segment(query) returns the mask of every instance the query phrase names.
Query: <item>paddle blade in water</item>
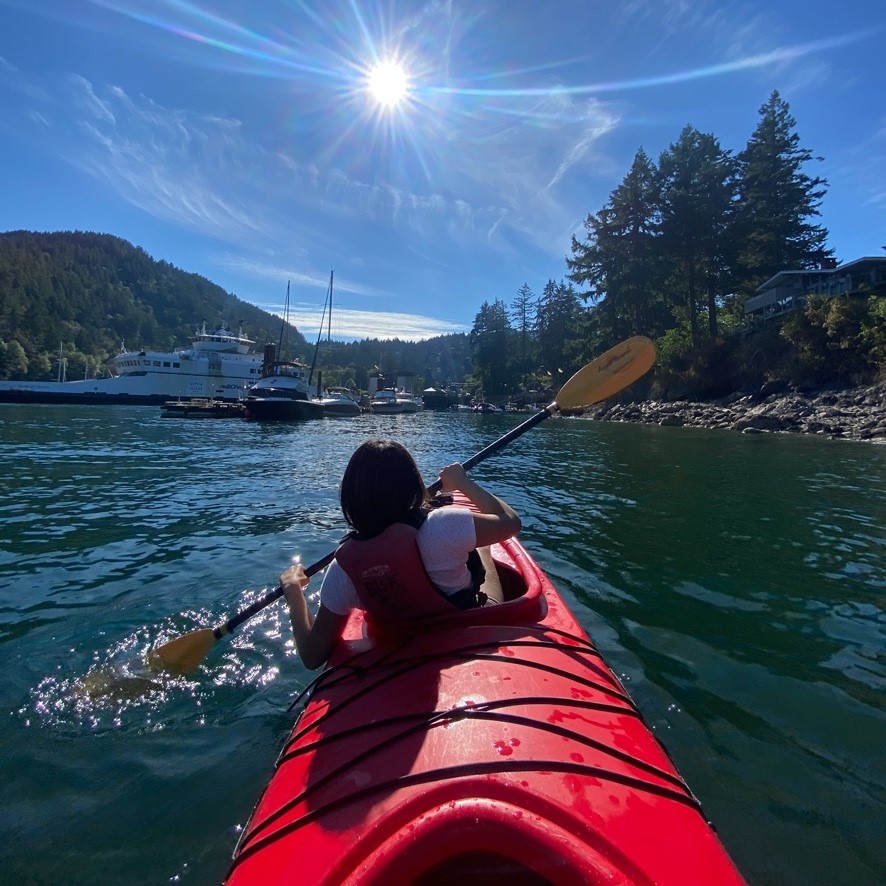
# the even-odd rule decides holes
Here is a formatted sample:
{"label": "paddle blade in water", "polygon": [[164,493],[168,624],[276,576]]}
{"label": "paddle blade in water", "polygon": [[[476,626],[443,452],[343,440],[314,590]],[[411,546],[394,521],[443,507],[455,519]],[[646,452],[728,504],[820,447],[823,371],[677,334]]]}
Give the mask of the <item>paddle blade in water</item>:
{"label": "paddle blade in water", "polygon": [[651,340],[642,336],[636,336],[612,348],[574,374],[563,386],[557,396],[556,401],[559,410],[586,407],[602,401],[628,387],[648,372],[655,363],[655,347]]}
{"label": "paddle blade in water", "polygon": [[164,683],[157,677],[149,677],[110,665],[103,665],[92,669],[74,684],[72,695],[94,701],[101,699],[110,699],[117,702],[121,702],[143,698],[151,692],[164,689]]}
{"label": "paddle blade in water", "polygon": [[206,655],[216,642],[216,636],[212,627],[194,631],[174,639],[154,649],[148,653],[147,660],[149,666],[156,670],[163,670],[176,674],[185,675],[191,672],[201,664]]}

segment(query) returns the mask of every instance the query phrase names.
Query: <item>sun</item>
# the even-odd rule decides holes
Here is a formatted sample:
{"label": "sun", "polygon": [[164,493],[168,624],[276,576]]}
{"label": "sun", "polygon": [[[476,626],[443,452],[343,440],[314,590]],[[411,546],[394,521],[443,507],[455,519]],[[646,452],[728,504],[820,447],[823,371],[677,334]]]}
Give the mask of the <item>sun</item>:
{"label": "sun", "polygon": [[394,108],[409,95],[409,82],[406,72],[400,64],[392,61],[386,61],[377,63],[369,73],[367,79],[367,88],[370,95],[377,104],[385,108]]}

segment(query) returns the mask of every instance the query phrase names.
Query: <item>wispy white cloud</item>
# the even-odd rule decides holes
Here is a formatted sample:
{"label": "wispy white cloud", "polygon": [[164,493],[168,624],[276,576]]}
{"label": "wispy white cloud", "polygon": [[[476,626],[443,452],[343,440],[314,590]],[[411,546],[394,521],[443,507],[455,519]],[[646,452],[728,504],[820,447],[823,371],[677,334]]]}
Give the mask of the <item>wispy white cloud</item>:
{"label": "wispy white cloud", "polygon": [[[50,98],[49,94],[37,84],[30,79],[17,67],[0,55],[0,90],[14,98],[26,98],[33,102],[41,104],[49,102]],[[5,120],[6,126],[13,126],[16,108],[8,106],[7,110],[12,112],[0,116],[0,127]]]}
{"label": "wispy white cloud", "polygon": [[[302,271],[294,267],[273,262],[261,261],[256,258],[230,253],[216,256],[214,260],[217,266],[224,267],[253,278],[268,280],[279,288],[282,281],[290,281],[297,286],[316,290],[319,296],[318,303],[322,304],[324,299],[322,295],[329,283],[329,273],[322,274]],[[352,280],[340,274],[335,277],[335,291],[373,298],[391,298],[390,292],[363,285],[358,281]]]}
{"label": "wispy white cloud", "polygon": [[[433,317],[414,314],[380,311],[351,310],[346,308],[335,310],[332,323],[332,336],[336,339],[349,341],[376,338],[383,340],[397,338],[407,341],[418,341],[442,335],[467,332],[470,327],[464,324]],[[297,304],[289,309],[289,319],[303,335],[311,336],[319,334],[322,310],[314,306]],[[258,307],[282,317],[284,307],[282,303],[266,303]]]}
{"label": "wispy white cloud", "polygon": [[604,138],[618,126],[620,115],[615,105],[585,96],[571,96],[555,82],[543,95],[512,95],[504,99],[491,96],[475,119],[467,120],[453,138],[461,147],[448,180],[451,191],[471,198],[455,200],[451,236],[469,242],[482,236],[489,248],[510,257],[521,253],[528,243],[552,255],[561,255],[564,246],[553,237],[575,213],[571,174],[593,177],[594,159]]}
{"label": "wispy white cloud", "polygon": [[[422,340],[441,335],[468,331],[469,327],[462,323],[425,315],[385,310],[363,310],[342,306],[342,296],[346,302],[354,296],[390,300],[394,297],[391,293],[371,288],[349,279],[347,275],[336,274],[334,281],[334,306],[332,322],[332,337],[341,340],[356,340],[364,338]],[[330,277],[300,272],[286,266],[228,254],[217,257],[216,261],[219,265],[254,278],[265,279],[273,283],[273,299],[263,296],[250,298],[251,303],[281,318],[286,310],[285,298],[286,286],[282,281],[290,282],[292,295],[300,294],[300,300],[291,302],[288,312],[289,319],[304,335],[311,336],[319,334]],[[317,293],[316,302],[305,301],[304,296],[312,291]]]}
{"label": "wispy white cloud", "polygon": [[96,93],[92,83],[80,75],[72,74],[69,78],[71,85],[70,94],[74,108],[87,116],[95,119],[102,123],[112,126],[117,122],[112,111],[113,98],[126,100],[125,94],[119,89],[113,89],[109,91],[109,98],[101,99]]}
{"label": "wispy white cloud", "polygon": [[[870,136],[851,146],[836,164],[835,172],[841,181],[850,181],[852,189],[863,196],[863,204],[886,211],[886,116],[872,122]],[[879,246],[886,242],[886,222],[879,231],[872,231],[872,239],[876,239]]]}
{"label": "wispy white cloud", "polygon": [[664,57],[672,59],[674,50],[685,46],[687,38],[707,46],[715,63],[671,73],[662,72],[660,77],[608,85],[622,89],[625,84],[631,88],[685,81],[689,79],[757,70],[769,80],[775,75],[783,93],[793,95],[814,90],[838,74],[828,51],[870,40],[883,32],[883,26],[842,33],[832,33],[818,40],[797,41],[797,21],[775,5],[762,10],[756,3],[740,2],[725,4],[720,0],[628,0],[619,5],[617,14],[625,27],[654,28],[661,35],[647,57],[661,50]]}
{"label": "wispy white cloud", "polygon": [[[242,145],[238,139],[236,122],[206,115],[193,115],[165,109],[145,98],[133,99],[120,87],[97,86],[78,74],[43,83],[44,100],[40,106],[27,109],[27,117],[37,125],[29,137],[44,150],[55,150],[62,159],[99,181],[112,192],[151,215],[181,227],[229,240],[270,233],[260,213],[237,198],[236,191],[219,186],[222,175],[242,167]],[[47,140],[45,129],[51,130],[51,138]]]}

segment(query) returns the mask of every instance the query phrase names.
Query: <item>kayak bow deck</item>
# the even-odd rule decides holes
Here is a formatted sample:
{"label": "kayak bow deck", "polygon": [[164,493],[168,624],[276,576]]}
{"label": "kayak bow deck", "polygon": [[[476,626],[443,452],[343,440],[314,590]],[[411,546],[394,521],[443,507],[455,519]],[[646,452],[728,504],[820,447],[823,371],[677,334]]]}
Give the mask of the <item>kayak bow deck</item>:
{"label": "kayak bow deck", "polygon": [[276,770],[239,841],[229,876],[230,885],[281,883],[320,884],[509,884],[728,884],[744,882],[702,814],[701,807],[615,675],[610,670],[546,576],[515,538],[493,548],[506,594],[505,604],[450,615],[414,637],[367,637],[362,615],[353,613],[342,642],[315,687],[281,754]]}

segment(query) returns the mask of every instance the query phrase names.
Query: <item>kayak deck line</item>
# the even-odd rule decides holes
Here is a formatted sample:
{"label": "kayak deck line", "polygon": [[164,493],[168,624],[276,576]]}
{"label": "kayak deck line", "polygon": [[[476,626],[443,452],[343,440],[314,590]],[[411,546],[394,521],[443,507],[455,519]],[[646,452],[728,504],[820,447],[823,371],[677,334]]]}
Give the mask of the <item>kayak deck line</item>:
{"label": "kayak deck line", "polygon": [[[570,766],[564,770],[558,761],[533,761],[529,764],[534,768],[579,772],[622,781],[642,790],[647,790],[692,806],[704,817],[701,804],[681,777],[575,731],[527,717],[497,713],[496,709],[519,705],[550,705],[549,697],[521,697],[482,704],[468,704],[459,708],[433,711],[426,715],[401,715],[358,726],[316,739],[292,750],[292,743],[304,737],[304,732],[288,741],[278,761],[278,766],[302,754],[312,753],[337,740],[344,740],[358,734],[365,736],[374,729],[384,729],[392,726],[409,725],[408,729],[389,735],[383,745],[372,745],[356,757],[350,758],[337,769],[331,770],[258,825],[240,847],[240,853],[247,851],[249,841],[271,826],[300,803],[308,801],[310,793],[339,778],[346,770],[418,732],[427,733],[430,728],[444,727],[455,721],[468,719],[495,720],[551,733],[597,750],[648,774],[656,776],[680,791],[670,791],[667,787],[600,767]],[[459,767],[444,767],[424,773],[430,781],[485,773],[489,766],[477,763]],[[573,707],[622,714],[626,712],[623,707],[576,699],[560,699]],[[385,791],[408,783],[402,777],[374,785],[371,790]],[[310,822],[306,815],[289,823],[285,832],[271,834],[262,839],[272,839]],[[494,771],[520,771],[519,763],[496,762]],[[323,808],[318,814],[331,811],[331,804]],[[354,798],[352,794],[342,800],[349,802]],[[630,711],[639,718],[639,711]]]}
{"label": "kayak deck line", "polygon": [[[408,676],[417,665],[448,662],[454,663],[475,662],[502,662],[517,666],[529,667],[572,680],[622,702],[625,708],[643,719],[634,702],[622,687],[614,688],[610,685],[586,678],[569,670],[538,662],[533,662],[495,654],[476,654],[492,645],[501,645],[499,640],[495,644],[485,643],[474,644],[444,653],[432,655],[423,654],[414,658],[402,659],[391,665],[386,666],[389,670],[383,678],[359,688],[334,707],[330,706],[323,715],[314,719],[301,731],[295,730],[288,741],[292,744],[323,718],[338,715],[343,707],[356,702],[364,695],[370,693],[400,677]],[[540,641],[512,641],[507,644],[509,648],[529,648],[552,649],[551,644]],[[355,669],[346,674],[337,674],[338,679],[330,684],[337,687],[352,677],[362,678],[367,673],[359,669]],[[315,691],[318,686],[326,684],[322,682],[323,674],[312,685],[311,690]],[[372,667],[373,674],[385,668]]]}
{"label": "kayak deck line", "polygon": [[[266,835],[240,844],[229,873],[252,855],[341,807],[361,799],[366,799],[376,793],[431,783],[437,783],[469,776],[479,776],[493,774],[545,771],[593,777],[611,781],[684,804],[700,814],[709,826],[699,802],[684,784],[686,794],[603,768],[557,760],[532,760],[513,763],[492,761],[459,765],[395,778],[348,794],[326,804],[315,808]],[[293,799],[293,805],[304,800],[303,796]],[[250,834],[250,838],[257,834],[257,829]],[[290,809],[280,809],[281,815]]]}
{"label": "kayak deck line", "polygon": [[305,705],[280,751],[274,773],[239,838],[228,874],[228,886],[298,882],[310,886],[386,886],[390,884],[511,886],[517,883],[546,883],[555,886],[651,886],[727,886],[743,882],[667,750],[549,580],[516,538],[492,547],[506,602],[445,616],[417,636],[381,635],[355,611],[326,669],[299,694]]}
{"label": "kayak deck line", "polygon": [[[364,734],[374,728],[382,728],[408,723],[417,728],[445,727],[460,720],[474,719],[483,720],[495,720],[542,730],[580,743],[595,749],[688,791],[688,787],[683,779],[642,760],[575,731],[551,724],[542,724],[531,718],[501,713],[489,706],[470,705],[460,708],[436,711],[426,716],[397,717],[382,720],[316,740],[312,743],[288,752],[281,757],[281,764],[300,754],[316,751],[324,744],[359,733]],[[495,707],[550,704],[550,699],[532,698],[517,698],[506,701],[495,702]],[[613,706],[605,706],[592,702],[582,703],[576,700],[571,705],[591,710],[609,712],[623,712]],[[394,734],[388,743],[408,736],[415,730],[411,729],[401,734]],[[380,750],[380,746],[374,746],[365,752],[366,758]],[[334,778],[339,772],[330,773],[329,778]]]}
{"label": "kayak deck line", "polygon": [[[291,749],[292,742],[288,742],[280,756],[278,766],[302,754],[311,753],[337,740],[344,740],[356,734],[364,734],[374,728],[379,729],[405,724],[418,724],[425,727],[446,726],[458,721],[471,718],[482,719],[499,719],[503,722],[526,724],[563,735],[604,751],[656,774],[669,781],[682,786],[684,782],[656,767],[652,767],[585,736],[560,727],[549,726],[539,727],[538,721],[496,713],[496,709],[516,705],[550,705],[550,699],[546,697],[521,697],[510,700],[485,703],[481,705],[472,704],[460,707],[434,711],[426,715],[401,715],[347,729],[330,736],[324,736]],[[599,712],[624,714],[624,709],[618,706],[583,700],[572,700],[569,706]]]}

